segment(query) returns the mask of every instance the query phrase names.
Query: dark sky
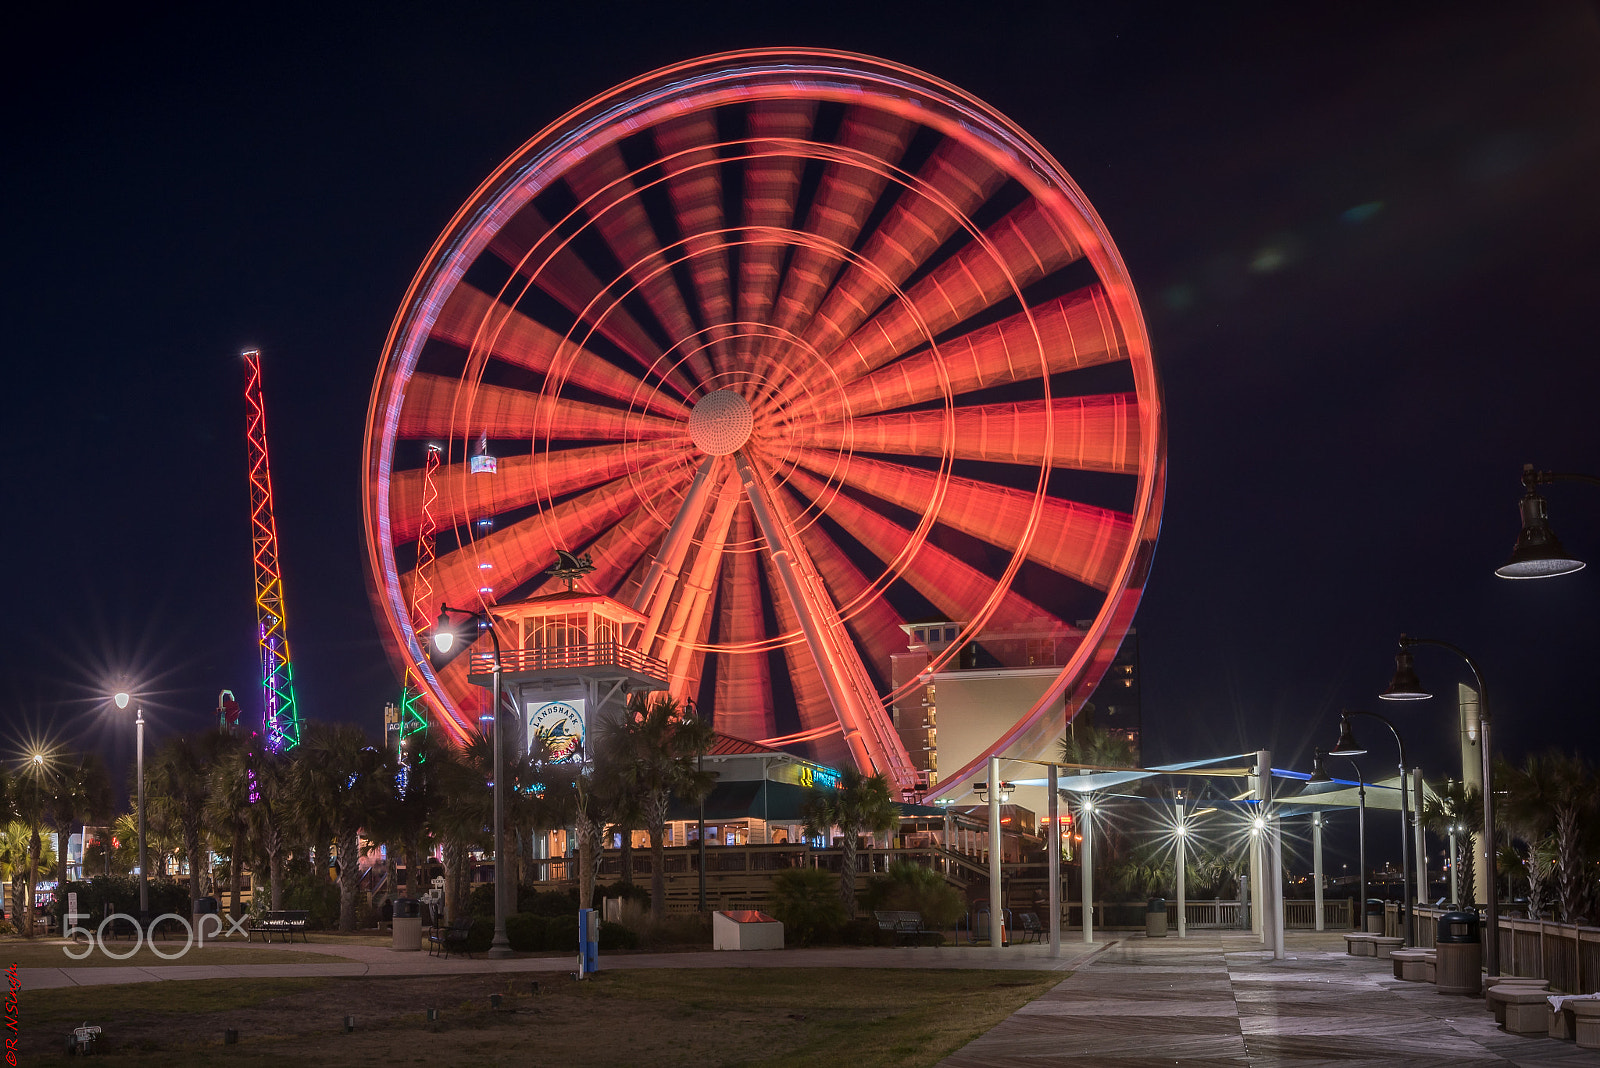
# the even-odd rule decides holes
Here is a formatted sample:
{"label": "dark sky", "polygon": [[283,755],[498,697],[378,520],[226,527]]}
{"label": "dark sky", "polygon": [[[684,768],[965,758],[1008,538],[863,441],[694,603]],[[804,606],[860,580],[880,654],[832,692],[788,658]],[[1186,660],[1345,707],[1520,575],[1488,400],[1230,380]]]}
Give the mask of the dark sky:
{"label": "dark sky", "polygon": [[[262,347],[291,632],[304,714],[377,726],[395,687],[367,601],[359,490],[363,419],[385,331],[422,256],[458,206],[494,166],[555,116],[624,79],[694,55],[754,45],[830,46],[881,55],[955,82],[1008,114],[1058,156],[1106,221],[1140,287],[1172,420],[1165,524],[1140,616],[1147,755],[1171,760],[1272,745],[1282,764],[1308,765],[1310,745],[1331,743],[1339,707],[1375,707],[1401,630],[1449,639],[1473,652],[1488,675],[1507,754],[1555,744],[1599,757],[1597,568],[1560,582],[1510,583],[1492,577],[1515,537],[1520,465],[1600,473],[1600,194],[1600,23],[1591,4],[1263,6],[1220,13],[1211,6],[855,4],[391,5],[162,12],[51,16],[7,34],[5,346],[4,604],[0,614],[0,716],[13,743],[41,734],[131,757],[131,729],[110,719],[97,695],[124,670],[144,680],[156,734],[203,724],[223,686],[257,703],[239,349]],[[1600,557],[1600,492],[1577,484],[1549,490],[1555,528],[1578,556]],[[1441,700],[1396,712],[1430,775],[1450,773],[1455,712]],[[1422,676],[1448,692],[1465,670],[1443,652],[1421,653]]]}

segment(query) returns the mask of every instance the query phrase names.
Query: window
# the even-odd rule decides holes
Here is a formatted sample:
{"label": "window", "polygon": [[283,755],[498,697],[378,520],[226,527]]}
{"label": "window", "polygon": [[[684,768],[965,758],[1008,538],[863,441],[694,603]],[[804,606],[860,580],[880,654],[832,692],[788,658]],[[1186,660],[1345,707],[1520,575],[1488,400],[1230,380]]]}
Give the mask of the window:
{"label": "window", "polygon": [[923,643],[927,642],[927,632],[925,628],[918,628],[913,632],[915,641]]}
{"label": "window", "polygon": [[944,628],[944,640],[947,642],[952,642],[956,640],[957,634],[957,628],[952,626]]}

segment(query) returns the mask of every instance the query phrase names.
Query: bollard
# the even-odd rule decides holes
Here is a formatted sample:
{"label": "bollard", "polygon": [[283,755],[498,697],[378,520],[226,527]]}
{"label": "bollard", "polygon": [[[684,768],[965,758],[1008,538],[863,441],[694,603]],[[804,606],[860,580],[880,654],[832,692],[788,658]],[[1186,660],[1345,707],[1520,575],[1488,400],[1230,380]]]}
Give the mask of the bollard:
{"label": "bollard", "polygon": [[233,1045],[237,1044],[238,1038],[238,1031],[235,1029],[225,1029],[223,1037],[223,1041],[225,1045]]}
{"label": "bollard", "polygon": [[351,1015],[344,1016],[343,1025],[344,1033],[352,1033],[355,1028],[355,1016]]}
{"label": "bollard", "polygon": [[426,1011],[426,1022],[431,1023],[439,1023],[439,1010],[436,1008],[428,1008]]}
{"label": "bollard", "polygon": [[539,981],[532,981],[531,986],[531,993],[534,997],[540,995],[540,985]]}
{"label": "bollard", "polygon": [[496,1010],[502,1008],[502,995],[498,993],[493,993],[489,995],[491,1009]]}

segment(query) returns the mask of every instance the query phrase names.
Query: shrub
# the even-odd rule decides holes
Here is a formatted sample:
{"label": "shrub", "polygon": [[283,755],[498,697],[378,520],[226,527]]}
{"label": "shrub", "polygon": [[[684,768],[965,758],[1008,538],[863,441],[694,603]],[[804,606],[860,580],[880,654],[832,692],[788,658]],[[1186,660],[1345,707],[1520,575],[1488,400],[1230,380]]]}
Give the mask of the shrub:
{"label": "shrub", "polygon": [[886,875],[872,879],[868,885],[865,896],[866,907],[870,910],[918,911],[927,929],[943,929],[952,927],[964,910],[961,896],[937,871],[908,861],[892,862]]}
{"label": "shrub", "polygon": [[468,936],[468,949],[470,953],[486,952],[490,947],[493,941],[495,925],[493,920],[475,917],[472,921]]}
{"label": "shrub", "polygon": [[545,929],[545,948],[552,950],[570,950],[576,952],[578,944],[578,918],[575,912],[547,918]]}
{"label": "shrub", "polygon": [[[79,921],[80,925],[98,923],[109,911],[137,917],[139,913],[139,895],[138,880],[132,875],[102,875],[83,881],[69,881],[46,911],[56,919],[58,931],[66,908],[68,893],[77,892],[80,913],[88,913],[91,919]],[[187,889],[178,883],[162,880],[149,883],[148,895],[151,917],[172,913],[185,918],[190,917],[190,903]]]}
{"label": "shrub", "polygon": [[331,881],[308,875],[305,879],[291,880],[284,888],[282,900],[284,910],[303,910],[308,912],[308,926],[313,929],[327,930],[337,928],[340,914],[340,900],[339,887]]}
{"label": "shrub", "polygon": [[628,927],[620,923],[609,921],[602,921],[598,936],[598,948],[602,951],[633,949],[637,948],[639,943],[638,935]]}
{"label": "shrub", "polygon": [[577,896],[575,892],[537,891],[527,887],[520,887],[518,897],[518,911],[544,917],[550,917],[577,913]]}
{"label": "shrub", "polygon": [[536,952],[551,948],[546,945],[547,918],[520,912],[508,916],[506,922],[507,936],[513,950],[520,952]]}
{"label": "shrub", "polygon": [[603,886],[597,883],[594,893],[593,907],[601,910],[603,898],[621,898],[624,902],[633,901],[641,901],[648,905],[651,896],[648,887],[633,883],[618,882]]}
{"label": "shrub", "polygon": [[830,937],[848,918],[840,898],[838,876],[813,867],[780,871],[773,879],[771,899],[775,916],[784,923],[786,939],[797,945],[808,945],[811,941]]}

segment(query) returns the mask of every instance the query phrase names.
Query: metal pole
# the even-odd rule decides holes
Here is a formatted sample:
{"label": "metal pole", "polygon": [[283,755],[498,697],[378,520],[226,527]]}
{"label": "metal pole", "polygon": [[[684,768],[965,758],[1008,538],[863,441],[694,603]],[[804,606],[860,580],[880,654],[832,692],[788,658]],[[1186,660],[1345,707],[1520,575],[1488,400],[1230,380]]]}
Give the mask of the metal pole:
{"label": "metal pole", "polygon": [[1413,767],[1411,774],[1413,850],[1416,864],[1417,876],[1416,900],[1426,905],[1429,899],[1428,859],[1427,861],[1425,829],[1421,818],[1424,806],[1423,783],[1420,768]]}
{"label": "metal pole", "polygon": [[989,877],[991,910],[990,923],[990,943],[992,947],[1001,947],[1007,944],[1006,935],[1003,924],[1003,900],[1002,873],[1003,853],[1001,835],[1000,792],[1000,761],[998,757],[990,757],[988,772],[990,859]]}
{"label": "metal pole", "polygon": [[1060,957],[1061,895],[1060,861],[1061,856],[1060,798],[1059,793],[1059,770],[1055,764],[1049,764],[1047,774],[1049,832],[1047,836],[1050,925],[1050,957]]}
{"label": "metal pole", "polygon": [[1177,913],[1177,934],[1180,939],[1186,938],[1186,840],[1188,831],[1183,798],[1180,794],[1176,799],[1177,826],[1176,831],[1176,883]]}
{"label": "metal pole", "polygon": [[1451,904],[1453,908],[1459,907],[1460,898],[1459,890],[1458,856],[1456,826],[1452,824],[1449,830],[1450,880],[1450,888]]}
{"label": "metal pole", "polygon": [[[488,955],[492,958],[505,958],[512,955],[506,928],[506,904],[509,869],[504,843],[505,797],[505,778],[502,712],[502,653],[492,617],[486,612],[482,615],[491,636],[495,660],[492,675],[492,715],[494,770],[493,803],[493,826],[495,857],[495,931]],[[580,902],[580,908],[587,908],[589,904]]]}
{"label": "metal pole", "polygon": [[1082,922],[1083,942],[1093,943],[1093,844],[1092,827],[1093,807],[1086,797],[1081,798],[1077,822],[1082,838],[1081,867],[1082,895]]}
{"label": "metal pole", "polygon": [[[704,797],[702,793],[699,803],[697,826],[698,868],[698,910],[702,913],[707,912],[706,885],[706,859]],[[703,771],[703,754],[697,757],[697,770]]]}
{"label": "metal pole", "polygon": [[1313,874],[1314,888],[1315,930],[1319,932],[1324,930],[1323,850],[1322,837],[1322,819],[1320,813],[1312,815],[1314,873]]}
{"label": "metal pole", "polygon": [[[140,901],[140,924],[146,924],[149,918],[145,787],[144,764],[144,731],[145,721],[140,706],[136,712],[136,764],[139,835]],[[191,880],[198,877],[196,858],[190,858]]]}
{"label": "metal pole", "polygon": [[1358,767],[1352,762],[1358,777],[1358,789],[1359,837],[1360,897],[1356,929],[1364,932],[1366,928],[1365,914],[1368,892],[1367,883],[1366,836],[1366,798],[1364,781]]}

